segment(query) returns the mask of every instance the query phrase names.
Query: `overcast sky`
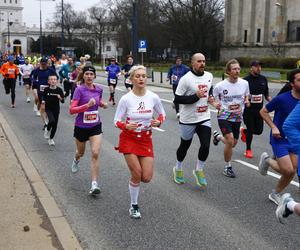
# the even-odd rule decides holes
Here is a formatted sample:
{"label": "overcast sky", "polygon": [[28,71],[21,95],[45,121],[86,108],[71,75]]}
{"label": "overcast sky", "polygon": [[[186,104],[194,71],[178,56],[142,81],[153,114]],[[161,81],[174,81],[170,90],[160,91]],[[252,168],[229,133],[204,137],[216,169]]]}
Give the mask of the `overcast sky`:
{"label": "overcast sky", "polygon": [[[22,2],[24,7],[23,12],[23,22],[25,22],[27,26],[31,27],[35,23],[38,27],[39,25],[40,19],[39,15],[40,5],[40,1],[38,0],[23,0]],[[51,19],[55,11],[55,7],[57,3],[61,4],[61,0],[49,1],[42,0],[42,15],[43,23],[47,18]],[[94,5],[94,4],[101,3],[101,1],[99,0],[64,0],[64,3],[71,3],[73,6],[75,10],[83,10],[88,8]]]}

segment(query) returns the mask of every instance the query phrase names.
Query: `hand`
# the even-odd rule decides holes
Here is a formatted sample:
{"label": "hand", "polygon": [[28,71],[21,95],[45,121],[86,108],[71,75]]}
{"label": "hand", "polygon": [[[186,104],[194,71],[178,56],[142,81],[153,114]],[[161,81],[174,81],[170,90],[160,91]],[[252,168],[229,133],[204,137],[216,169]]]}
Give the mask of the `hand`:
{"label": "hand", "polygon": [[220,103],[216,103],[215,106],[215,108],[219,111],[221,108],[221,104]]}
{"label": "hand", "polygon": [[277,139],[278,139],[282,138],[280,134],[280,131],[279,130],[276,126],[272,128],[272,136]]}
{"label": "hand", "polygon": [[96,100],[93,98],[91,98],[88,103],[88,107],[94,106],[96,104]]}
{"label": "hand", "polygon": [[101,102],[100,107],[103,107],[101,108],[106,109],[108,107],[108,103],[106,102]]}
{"label": "hand", "polygon": [[138,127],[138,123],[129,123],[127,124],[126,125],[126,129],[129,130],[134,130]]}
{"label": "hand", "polygon": [[57,98],[60,100],[62,100],[62,97],[58,94],[57,93]]}
{"label": "hand", "polygon": [[160,121],[156,119],[152,119],[151,122],[151,126],[154,127],[158,127],[162,124],[161,123]]}
{"label": "hand", "polygon": [[249,101],[247,102],[245,102],[245,106],[247,107],[251,107],[249,106],[251,105]]}

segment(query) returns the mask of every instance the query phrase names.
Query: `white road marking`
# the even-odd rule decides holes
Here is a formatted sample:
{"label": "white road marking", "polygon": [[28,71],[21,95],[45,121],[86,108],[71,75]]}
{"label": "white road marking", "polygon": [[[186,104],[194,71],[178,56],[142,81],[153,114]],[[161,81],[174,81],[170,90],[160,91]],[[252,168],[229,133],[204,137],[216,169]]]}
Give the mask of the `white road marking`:
{"label": "white road marking", "polygon": [[[241,164],[248,167],[258,171],[258,167],[254,165],[241,160],[233,160],[233,161]],[[278,179],[280,179],[281,176],[275,173],[268,171],[267,174]],[[295,182],[296,181],[291,181],[290,185],[291,184],[295,186],[298,187],[299,187],[299,183]]]}
{"label": "white road marking", "polygon": [[152,127],[152,129],[162,132],[165,132],[165,130],[161,129],[162,128]]}

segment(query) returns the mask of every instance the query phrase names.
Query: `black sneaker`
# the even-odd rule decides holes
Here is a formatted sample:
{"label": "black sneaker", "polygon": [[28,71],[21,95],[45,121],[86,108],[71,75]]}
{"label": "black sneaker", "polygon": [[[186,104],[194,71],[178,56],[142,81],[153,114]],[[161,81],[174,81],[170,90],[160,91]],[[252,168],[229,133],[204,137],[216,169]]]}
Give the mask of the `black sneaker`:
{"label": "black sneaker", "polygon": [[217,139],[217,138],[220,134],[216,129],[213,133],[213,144],[217,146],[220,140]]}
{"label": "black sneaker", "polygon": [[225,167],[223,173],[224,175],[231,178],[235,178],[236,176],[232,168],[233,167]]}
{"label": "black sneaker", "polygon": [[139,219],[141,218],[141,214],[139,210],[139,206],[136,204],[134,205],[133,203],[129,210],[130,217],[135,219]]}

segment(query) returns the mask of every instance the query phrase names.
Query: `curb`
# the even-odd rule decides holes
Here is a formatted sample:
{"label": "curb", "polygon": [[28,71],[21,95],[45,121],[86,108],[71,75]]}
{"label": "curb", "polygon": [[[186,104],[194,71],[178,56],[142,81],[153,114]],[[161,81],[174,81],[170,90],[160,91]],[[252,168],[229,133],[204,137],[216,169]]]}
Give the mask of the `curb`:
{"label": "curb", "polygon": [[33,163],[28,156],[23,147],[14,133],[0,111],[0,125],[2,126],[4,134],[5,134],[13,150],[15,155],[21,166],[31,186],[36,194],[37,199],[39,200],[49,219],[51,223],[59,241],[64,249],[68,249],[81,250],[82,248],[80,245],[78,240],[72,230],[65,217],[61,211],[35,167]]}

